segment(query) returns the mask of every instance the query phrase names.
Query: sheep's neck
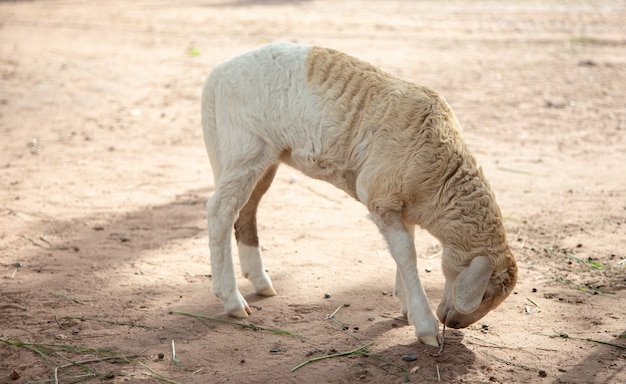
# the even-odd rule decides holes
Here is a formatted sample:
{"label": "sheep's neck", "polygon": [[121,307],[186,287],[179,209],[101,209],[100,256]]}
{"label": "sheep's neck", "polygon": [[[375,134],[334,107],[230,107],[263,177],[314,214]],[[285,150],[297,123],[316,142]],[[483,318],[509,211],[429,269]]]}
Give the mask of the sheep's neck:
{"label": "sheep's neck", "polygon": [[477,167],[473,158],[464,157],[458,164],[450,164],[450,173],[444,177],[433,201],[433,206],[429,207],[430,217],[422,225],[441,241],[444,247],[451,247],[474,256],[491,254],[500,252],[507,248],[506,235],[500,210],[489,185],[483,175],[481,170]]}

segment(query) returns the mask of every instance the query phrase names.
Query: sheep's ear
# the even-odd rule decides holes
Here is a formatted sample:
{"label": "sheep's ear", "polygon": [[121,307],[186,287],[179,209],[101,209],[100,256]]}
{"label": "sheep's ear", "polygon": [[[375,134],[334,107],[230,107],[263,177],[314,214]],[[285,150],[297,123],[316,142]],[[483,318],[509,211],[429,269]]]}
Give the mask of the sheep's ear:
{"label": "sheep's ear", "polygon": [[468,267],[459,274],[456,280],[454,288],[454,303],[456,310],[462,314],[468,314],[473,312],[479,307],[481,303],[491,277],[493,270],[488,258],[484,256],[480,256],[473,259]]}

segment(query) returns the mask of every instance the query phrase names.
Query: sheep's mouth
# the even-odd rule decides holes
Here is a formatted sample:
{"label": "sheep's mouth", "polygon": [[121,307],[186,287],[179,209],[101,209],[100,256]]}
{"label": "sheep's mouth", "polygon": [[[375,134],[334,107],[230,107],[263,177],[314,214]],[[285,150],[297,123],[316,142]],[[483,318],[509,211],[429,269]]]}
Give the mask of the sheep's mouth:
{"label": "sheep's mouth", "polygon": [[439,320],[447,327],[455,329],[459,329],[466,328],[479,319],[474,320],[467,322],[469,321],[462,321],[459,319],[460,315],[456,310],[452,309],[442,314],[438,314]]}

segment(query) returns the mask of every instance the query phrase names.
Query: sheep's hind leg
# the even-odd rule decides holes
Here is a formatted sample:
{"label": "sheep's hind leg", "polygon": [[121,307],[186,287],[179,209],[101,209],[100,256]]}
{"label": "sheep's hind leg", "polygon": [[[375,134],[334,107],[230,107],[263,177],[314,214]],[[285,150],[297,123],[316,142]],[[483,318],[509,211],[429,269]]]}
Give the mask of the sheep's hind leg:
{"label": "sheep's hind leg", "polygon": [[263,296],[272,296],[276,294],[270,278],[265,270],[259,244],[256,217],[259,202],[270,186],[277,171],[278,166],[277,164],[270,167],[263,176],[257,183],[249,199],[245,205],[241,210],[237,219],[234,225],[236,239],[238,248],[242,274],[251,281],[257,294]]}
{"label": "sheep's hind leg", "polygon": [[212,285],[214,294],[221,300],[227,313],[231,316],[241,318],[247,317],[250,312],[249,306],[237,288],[232,258],[231,235],[233,226],[239,212],[247,202],[256,183],[266,168],[253,165],[240,164],[236,169],[231,168],[231,172],[222,172],[215,192],[207,204],[207,211],[211,264],[213,279]]}

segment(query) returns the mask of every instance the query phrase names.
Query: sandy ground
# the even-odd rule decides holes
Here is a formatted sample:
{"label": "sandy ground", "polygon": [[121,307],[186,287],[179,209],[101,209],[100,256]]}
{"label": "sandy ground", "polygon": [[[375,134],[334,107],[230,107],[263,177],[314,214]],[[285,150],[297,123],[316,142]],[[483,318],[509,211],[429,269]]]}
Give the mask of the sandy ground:
{"label": "sandy ground", "polygon": [[[49,1],[0,1],[0,382],[41,383],[56,382],[305,383],[483,383],[626,383],[626,55],[626,4],[622,1],[352,1]],[[260,235],[268,269],[279,296],[259,298],[241,275],[238,284],[254,311],[246,324],[291,331],[294,336],[188,316],[184,312],[229,320],[211,290],[204,204],[213,191],[211,172],[201,138],[199,100],[202,83],[214,64],[270,41],[297,41],[330,47],[353,54],[399,76],[437,89],[447,98],[464,126],[466,139],[495,190],[521,271],[515,292],[498,309],[468,329],[447,331],[444,354],[418,343],[411,327],[398,319],[399,302],[391,295],[395,265],[364,208],[333,187],[307,178],[283,166],[259,210]],[[433,308],[438,304],[443,288],[438,242],[421,230],[416,235],[419,269]],[[292,371],[295,366],[310,359],[351,351],[373,342],[365,352],[319,360]],[[405,354],[416,354],[417,361],[403,361]],[[128,359],[103,360],[112,355]]]}

